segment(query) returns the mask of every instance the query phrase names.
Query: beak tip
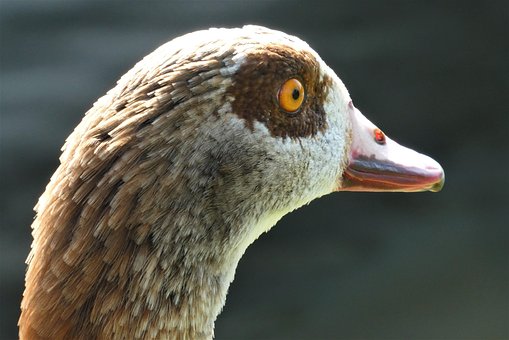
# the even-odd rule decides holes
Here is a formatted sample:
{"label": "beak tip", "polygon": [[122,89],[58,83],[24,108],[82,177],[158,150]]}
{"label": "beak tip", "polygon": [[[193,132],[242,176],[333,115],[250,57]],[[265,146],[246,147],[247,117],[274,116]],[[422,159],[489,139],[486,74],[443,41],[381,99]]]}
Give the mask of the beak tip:
{"label": "beak tip", "polygon": [[432,192],[437,192],[441,191],[444,185],[445,180],[442,178],[439,182],[436,183],[428,190]]}
{"label": "beak tip", "polygon": [[443,170],[441,170],[440,176],[438,181],[433,184],[429,189],[429,191],[433,192],[437,192],[441,191],[445,183],[445,175]]}

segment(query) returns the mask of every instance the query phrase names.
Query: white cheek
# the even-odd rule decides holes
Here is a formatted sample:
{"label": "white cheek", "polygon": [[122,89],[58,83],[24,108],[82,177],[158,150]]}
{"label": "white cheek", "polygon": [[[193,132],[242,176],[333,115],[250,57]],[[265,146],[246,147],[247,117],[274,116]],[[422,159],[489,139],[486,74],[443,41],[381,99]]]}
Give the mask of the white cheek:
{"label": "white cheek", "polygon": [[338,180],[342,173],[343,165],[343,159],[345,140],[343,134],[338,132],[336,128],[331,129],[331,125],[336,126],[335,122],[329,122],[329,129],[322,134],[310,139],[301,141],[303,149],[306,149],[309,161],[307,170],[305,174],[308,183],[304,197],[308,202],[314,199],[329,193],[336,189],[338,184]]}
{"label": "white cheek", "polygon": [[267,181],[274,180],[273,187],[279,187],[291,197],[284,197],[288,204],[273,212],[268,220],[278,219],[285,214],[302,206],[319,197],[334,191],[338,185],[338,178],[342,173],[345,144],[343,119],[333,119],[328,122],[328,129],[323,133],[319,133],[313,137],[295,139],[289,138],[271,137],[268,128],[263,124],[255,121],[253,135],[260,143],[267,143],[266,148],[271,148],[277,157],[277,161],[272,164],[267,164]]}

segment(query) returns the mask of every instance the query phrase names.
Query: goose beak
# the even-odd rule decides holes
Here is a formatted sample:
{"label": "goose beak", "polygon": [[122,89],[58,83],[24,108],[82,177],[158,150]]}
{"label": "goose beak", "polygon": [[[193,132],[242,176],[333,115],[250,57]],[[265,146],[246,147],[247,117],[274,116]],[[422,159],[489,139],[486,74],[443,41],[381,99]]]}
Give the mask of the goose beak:
{"label": "goose beak", "polygon": [[348,164],[343,174],[342,180],[338,191],[392,191],[405,192],[428,191],[438,192],[443,188],[445,177],[444,172],[439,163],[427,156],[400,145],[384,135],[384,133],[373,124],[358,110],[350,103],[349,108],[352,130]]}

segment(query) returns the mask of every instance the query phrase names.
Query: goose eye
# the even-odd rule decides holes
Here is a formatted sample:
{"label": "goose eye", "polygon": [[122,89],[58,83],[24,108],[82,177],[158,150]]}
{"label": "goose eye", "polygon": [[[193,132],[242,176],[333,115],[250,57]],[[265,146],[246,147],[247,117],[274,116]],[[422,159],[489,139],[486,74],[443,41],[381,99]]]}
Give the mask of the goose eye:
{"label": "goose eye", "polygon": [[376,128],[374,131],[374,138],[375,140],[378,144],[383,145],[386,143],[385,135],[380,129]]}
{"label": "goose eye", "polygon": [[296,112],[301,106],[304,100],[305,93],[304,88],[300,81],[294,78],[288,80],[283,84],[279,90],[278,95],[278,102],[280,107],[284,110],[291,113]]}

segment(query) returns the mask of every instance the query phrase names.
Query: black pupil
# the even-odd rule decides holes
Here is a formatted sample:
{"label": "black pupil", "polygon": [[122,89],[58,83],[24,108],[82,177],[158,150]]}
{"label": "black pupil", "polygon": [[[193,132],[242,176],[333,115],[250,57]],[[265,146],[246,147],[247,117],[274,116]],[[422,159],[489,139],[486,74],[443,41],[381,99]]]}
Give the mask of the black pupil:
{"label": "black pupil", "polygon": [[296,100],[298,99],[300,95],[300,91],[298,89],[294,89],[292,93],[292,97],[295,101]]}

